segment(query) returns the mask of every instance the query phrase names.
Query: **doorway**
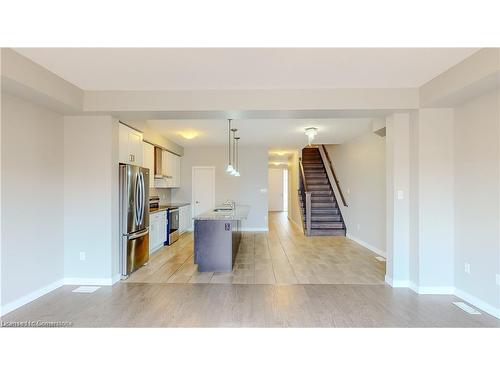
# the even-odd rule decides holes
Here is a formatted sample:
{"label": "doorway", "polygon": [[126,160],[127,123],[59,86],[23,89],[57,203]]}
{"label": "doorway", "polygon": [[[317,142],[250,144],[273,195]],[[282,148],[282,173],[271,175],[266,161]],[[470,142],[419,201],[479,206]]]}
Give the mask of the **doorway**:
{"label": "doorway", "polygon": [[288,170],[283,168],[269,168],[268,177],[268,210],[274,212],[284,212],[288,211]]}
{"label": "doorway", "polygon": [[212,209],[215,205],[215,167],[211,166],[203,166],[201,167],[192,167],[192,197],[193,217],[199,215]]}

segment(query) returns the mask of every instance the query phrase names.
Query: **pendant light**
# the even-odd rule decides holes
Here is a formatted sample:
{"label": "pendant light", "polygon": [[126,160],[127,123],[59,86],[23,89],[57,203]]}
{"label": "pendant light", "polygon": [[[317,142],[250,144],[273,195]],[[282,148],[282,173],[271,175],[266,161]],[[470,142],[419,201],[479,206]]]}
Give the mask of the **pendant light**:
{"label": "pendant light", "polygon": [[228,119],[228,164],[226,168],[226,172],[229,173],[233,172],[234,169],[232,164],[231,153],[231,131],[232,131],[231,127],[231,123],[232,119]]}
{"label": "pendant light", "polygon": [[240,176],[239,167],[239,141],[240,137],[235,137],[234,139],[236,143],[236,147],[235,160],[236,174],[235,172],[234,176],[239,177]]}
{"label": "pendant light", "polygon": [[232,169],[230,173],[231,175],[236,176],[237,172],[237,167],[235,162],[236,148],[236,133],[238,129],[234,128],[232,128],[231,131],[233,134],[233,139],[232,143],[233,149],[232,156],[233,154],[233,162]]}

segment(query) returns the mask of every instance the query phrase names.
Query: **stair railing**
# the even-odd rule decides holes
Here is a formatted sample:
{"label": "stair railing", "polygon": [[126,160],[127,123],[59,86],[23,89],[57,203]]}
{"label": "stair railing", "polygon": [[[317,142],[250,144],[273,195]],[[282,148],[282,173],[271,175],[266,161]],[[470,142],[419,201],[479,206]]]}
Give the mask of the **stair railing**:
{"label": "stair railing", "polygon": [[311,193],[308,189],[303,166],[301,158],[299,160],[300,172],[301,177],[300,181],[301,183],[300,190],[303,202],[305,202],[305,220],[306,224],[305,229],[305,234],[310,237],[311,231]]}
{"label": "stair railing", "polygon": [[329,169],[327,169],[327,175],[331,183],[333,179],[337,188],[337,192],[338,191],[342,202],[345,207],[348,207],[348,205],[345,198],[341,188],[340,185],[339,181],[337,177],[331,160],[328,152],[324,144],[320,146],[320,153],[323,159],[323,162],[325,162],[325,158],[328,163]]}

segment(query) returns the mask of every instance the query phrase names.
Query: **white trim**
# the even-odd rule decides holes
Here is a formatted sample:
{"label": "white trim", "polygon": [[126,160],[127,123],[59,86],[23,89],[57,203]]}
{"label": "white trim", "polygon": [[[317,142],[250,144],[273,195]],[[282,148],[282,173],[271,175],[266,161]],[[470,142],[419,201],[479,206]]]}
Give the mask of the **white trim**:
{"label": "white trim", "polygon": [[112,279],[112,283],[113,285],[119,281],[121,280],[121,274],[116,274]]}
{"label": "white trim", "polygon": [[461,289],[455,288],[455,291],[454,295],[469,303],[474,306],[483,311],[499,319],[500,319],[500,308],[497,308],[482,300],[469,294]]}
{"label": "white trim", "polygon": [[302,233],[303,231],[303,227],[297,223],[290,217],[288,217],[288,219],[292,224],[296,226],[296,228],[300,230]]}
{"label": "white trim", "polygon": [[243,232],[266,232],[268,231],[268,227],[242,227],[240,230]]}
{"label": "white trim", "polygon": [[41,297],[46,294],[51,292],[56,289],[64,285],[64,278],[54,282],[41,288],[36,290],[5,305],[1,307],[1,317]]}
{"label": "white trim", "polygon": [[65,278],[64,281],[64,285],[91,285],[108,286],[113,285],[114,281],[114,279],[116,276],[112,278]]}
{"label": "white trim", "polygon": [[163,242],[162,241],[161,245],[159,245],[155,248],[150,249],[149,254],[149,255],[153,255],[152,254],[160,249],[165,246]]}
{"label": "white trim", "polygon": [[386,253],[383,251],[374,246],[371,245],[366,242],[359,239],[353,236],[348,232],[346,233],[346,237],[356,242],[362,246],[381,256],[385,258],[387,258]]}
{"label": "white trim", "polygon": [[386,283],[392,287],[395,288],[401,288],[406,287],[406,288],[410,287],[410,281],[408,280],[394,280],[390,277],[387,275],[385,275],[385,283]]}
{"label": "white trim", "polygon": [[412,290],[421,295],[453,295],[465,301],[488,314],[500,320],[500,308],[497,308],[486,302],[463,291],[464,290],[449,286],[427,287],[422,287],[412,282],[401,280],[394,282],[390,277],[386,275],[385,280],[386,283],[394,288],[404,287],[408,287]]}
{"label": "white trim", "polygon": [[409,288],[411,289],[418,294],[427,295],[454,295],[455,291],[455,288],[451,286],[440,286],[434,287],[420,286],[413,282],[410,282],[410,284]]}

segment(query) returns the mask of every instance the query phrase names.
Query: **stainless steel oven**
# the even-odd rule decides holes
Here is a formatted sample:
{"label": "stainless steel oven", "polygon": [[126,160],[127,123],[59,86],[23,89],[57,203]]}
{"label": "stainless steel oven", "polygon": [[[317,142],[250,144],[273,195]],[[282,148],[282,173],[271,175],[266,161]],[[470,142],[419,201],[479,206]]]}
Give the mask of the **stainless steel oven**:
{"label": "stainless steel oven", "polygon": [[179,209],[177,208],[173,208],[168,210],[168,243],[169,245],[173,243],[178,240],[179,236]]}

